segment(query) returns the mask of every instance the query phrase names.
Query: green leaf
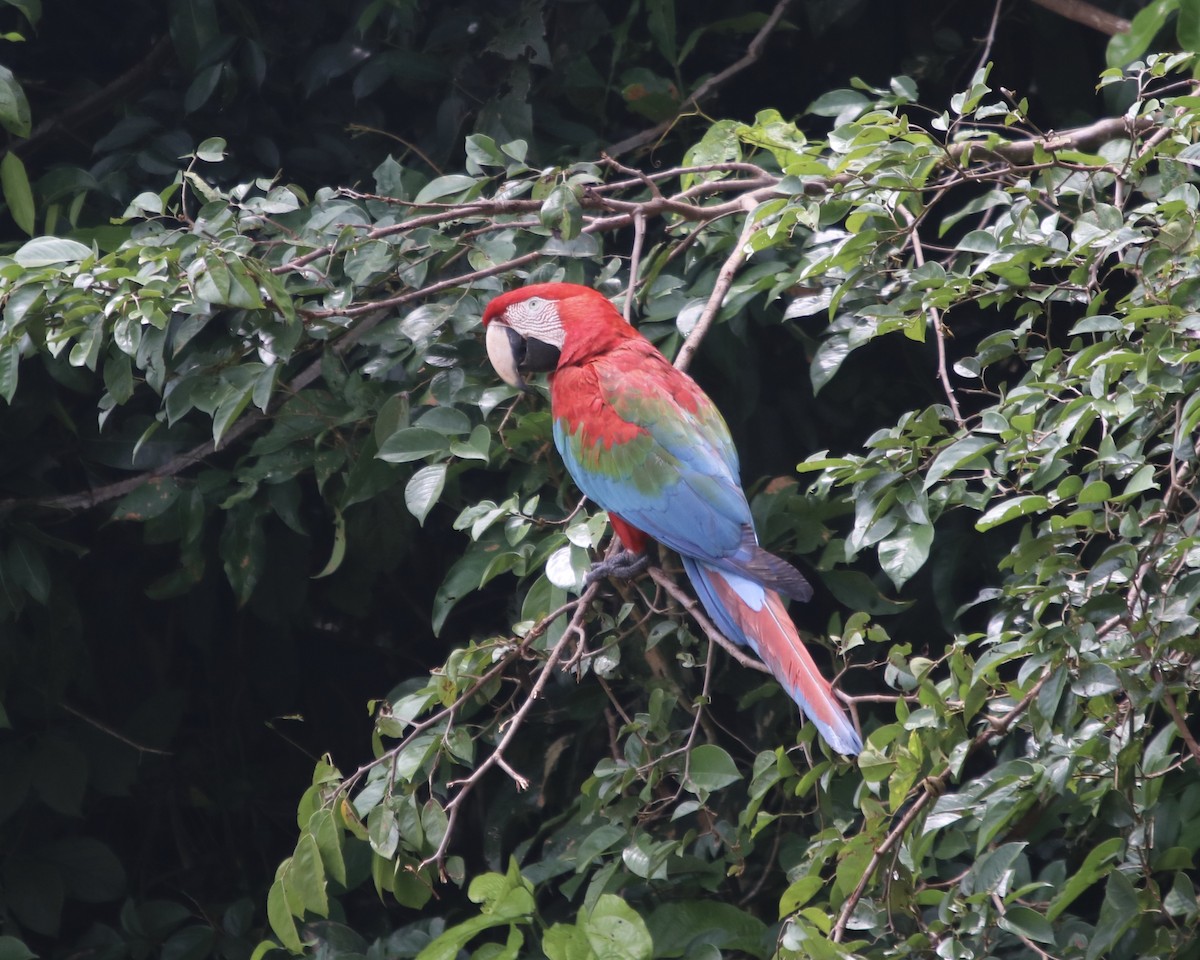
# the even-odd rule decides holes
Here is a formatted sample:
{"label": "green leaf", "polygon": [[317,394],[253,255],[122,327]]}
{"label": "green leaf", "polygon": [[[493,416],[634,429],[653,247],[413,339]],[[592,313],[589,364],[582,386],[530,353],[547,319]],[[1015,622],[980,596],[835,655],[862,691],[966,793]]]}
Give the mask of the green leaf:
{"label": "green leaf", "polygon": [[1056,940],[1054,928],[1043,915],[1028,907],[1018,905],[1008,907],[998,921],[1000,927],[1025,938],[1043,943],[1054,944]]}
{"label": "green leaf", "polygon": [[782,919],[806,904],[826,885],[825,879],[817,875],[806,875],[796,880],[786,889],[781,897],[779,907],[779,918]]}
{"label": "green leaf", "polygon": [[56,840],[43,849],[47,859],[58,864],[66,884],[66,891],[71,898],[88,903],[103,903],[119,899],[125,894],[126,874],[123,865],[108,845],[97,839],[89,837],[70,837]]}
{"label": "green leaf", "polygon": [[226,156],[227,144],[225,139],[220,137],[211,137],[204,140],[197,148],[195,152],[196,157],[207,162],[220,162]]}
{"label": "green leaf", "polygon": [[429,410],[419,418],[415,425],[416,428],[431,430],[445,436],[456,436],[468,433],[472,430],[470,419],[464,412],[454,407],[444,406],[436,406]]}
{"label": "green leaf", "polygon": [[195,924],[178,931],[170,936],[162,946],[158,956],[163,960],[203,960],[211,955],[217,936],[216,930],[210,925]]}
{"label": "green leaf", "polygon": [[987,464],[983,456],[998,448],[1000,443],[988,437],[975,435],[965,437],[940,450],[926,471],[923,483],[923,489],[927,490],[946,476],[957,470],[966,469],[975,463],[975,469],[985,469]]}
{"label": "green leaf", "polygon": [[1109,951],[1129,928],[1139,921],[1141,910],[1136,891],[1131,881],[1119,870],[1113,870],[1108,877],[1105,898],[1099,912],[1099,919],[1092,937],[1088,943],[1087,960],[1095,960],[1109,955]]}
{"label": "green leaf", "polygon": [[714,744],[700,744],[689,753],[687,771],[689,781],[698,789],[709,792],[719,790],[743,778],[729,754],[722,748]]}
{"label": "green leaf", "polygon": [[834,334],[823,340],[814,355],[810,368],[810,376],[814,393],[818,393],[833,378],[852,349],[848,337],[841,334]]}
{"label": "green leaf", "polygon": [[932,524],[901,524],[897,530],[879,543],[878,550],[881,565],[898,590],[922,568],[928,558],[934,535],[934,528]]}
{"label": "green leaf", "polygon": [[319,573],[313,575],[313,579],[320,579],[331,575],[339,569],[345,557],[347,544],[345,519],[341,510],[334,507],[334,535],[330,556],[326,564]]}
{"label": "green leaf", "polygon": [[151,478],[118,501],[111,519],[143,522],[161,515],[174,505],[181,492],[181,488],[173,478],[167,477]]}
{"label": "green leaf", "polygon": [[41,18],[42,14],[42,7],[41,0],[3,0],[9,5],[19,10],[25,17],[31,25],[37,25]]}
{"label": "green leaf", "polygon": [[405,504],[422,526],[432,507],[439,499],[444,488],[448,466],[445,462],[420,468],[410,479],[405,488]]}
{"label": "green leaf", "polygon": [[570,241],[579,236],[582,223],[582,208],[575,191],[570,185],[561,183],[552,189],[545,199],[539,212],[539,217],[543,225],[554,232],[558,238],[564,241]]}
{"label": "green leaf", "polygon": [[1121,67],[1142,56],[1149,48],[1155,37],[1164,26],[1169,15],[1179,7],[1179,0],[1152,0],[1133,17],[1129,31],[1114,34],[1108,44],[1106,55],[1107,64],[1111,67]]}
{"label": "green leaf", "polygon": [[204,106],[215,92],[225,68],[224,62],[218,62],[205,67],[194,77],[185,94],[183,102],[184,113],[192,113]]}
{"label": "green leaf", "polygon": [[288,905],[282,880],[278,876],[269,889],[267,900],[267,917],[273,931],[285,948],[295,954],[303,953],[303,946],[299,938],[295,921]]}
{"label": "green leaf", "polygon": [[1086,484],[1077,494],[1076,499],[1079,504],[1090,504],[1107,502],[1112,496],[1111,486],[1105,481],[1099,479]]}
{"label": "green leaf", "polygon": [[24,90],[11,71],[6,67],[0,66],[0,124],[11,133],[20,137],[28,137],[31,131],[31,117],[29,105]]}
{"label": "green leaf", "polygon": [[602,893],[586,920],[580,923],[589,944],[598,960],[651,960],[654,954],[654,943],[642,918],[619,897],[612,894]]}
{"label": "green leaf", "polygon": [[298,841],[295,852],[283,877],[285,886],[290,892],[294,892],[297,900],[303,903],[304,909],[322,916],[328,916],[329,906],[326,890],[326,881],[325,872],[319,848],[315,837],[309,833],[303,833]]}
{"label": "green leaf", "polygon": [[825,93],[820,96],[808,107],[806,112],[817,116],[830,117],[845,117],[849,119],[848,115],[857,113],[864,109],[870,104],[870,100],[862,93],[856,90],[843,88]]}
{"label": "green leaf", "polygon": [[470,940],[485,930],[508,924],[508,920],[484,915],[474,917],[447,929],[419,952],[415,960],[456,960],[458,954]]}
{"label": "green leaf", "polygon": [[1049,507],[1049,500],[1043,495],[1021,495],[1001,502],[988,509],[975,523],[975,527],[978,531],[983,532],[1015,519],[1045,510]]}
{"label": "green leaf", "polygon": [[584,871],[594,859],[626,840],[629,835],[629,831],[625,827],[612,823],[599,826],[585,837],[580,843],[575,855],[577,871]]}
{"label": "green leaf", "polygon": [[59,870],[50,862],[33,856],[18,853],[6,855],[0,869],[0,878],[4,882],[6,908],[17,922],[32,932],[52,938],[58,936],[65,897],[65,886]]}
{"label": "green leaf", "polygon": [[239,604],[244,605],[250,598],[262,574],[266,547],[261,518],[255,515],[252,510],[242,509],[246,504],[239,504],[227,514],[221,536],[219,547],[225,573]]}
{"label": "green leaf", "polygon": [[19,381],[20,347],[18,341],[8,344],[0,344],[0,394],[10,405],[15,395]]}
{"label": "green leaf", "polygon": [[1069,877],[1059,893],[1052,899],[1046,911],[1046,919],[1053,923],[1072,902],[1112,869],[1111,863],[1120,855],[1125,845],[1124,837],[1115,836],[1107,839],[1099,844],[1090,851],[1079,868]]}
{"label": "green leaf", "polygon": [[679,60],[676,38],[675,0],[647,0],[648,17],[647,22],[648,30],[659,52],[667,62],[674,66]]}
{"label": "green leaf", "polygon": [[13,936],[3,935],[0,938],[0,960],[31,960],[39,956],[28,948],[24,942]]}
{"label": "green leaf", "polygon": [[423,187],[414,198],[414,202],[418,204],[428,203],[448,198],[461,199],[460,195],[476,186],[477,182],[474,177],[461,174],[453,174],[435,178]]}
{"label": "green leaf", "polygon": [[35,226],[35,210],[33,194],[25,167],[20,158],[10,150],[4,156],[0,163],[0,184],[11,215],[19,228],[27,234],[32,236]]}
{"label": "green leaf", "polygon": [[91,255],[93,249],[73,240],[49,236],[43,236],[27,241],[13,255],[14,260],[22,266],[29,268],[45,266],[61,263],[81,261]]}
{"label": "green leaf", "polygon": [[337,882],[345,887],[347,880],[346,867],[343,852],[343,832],[337,824],[332,810],[325,807],[314,812],[306,828],[315,840],[325,872]]}
{"label": "green leaf", "polygon": [[542,949],[548,960],[595,960],[596,954],[592,949],[583,930],[579,926],[556,923],[545,932],[542,941]]}
{"label": "green leaf", "polygon": [[376,455],[379,459],[394,463],[402,463],[422,459],[449,451],[449,442],[448,437],[437,431],[420,427],[405,427],[395,432],[380,444],[379,451]]}
{"label": "green leaf", "polygon": [[763,921],[731,903],[714,900],[686,900],[658,905],[645,922],[654,945],[654,957],[693,957],[701,944],[713,949],[720,948],[723,956],[746,955],[764,959],[772,953],[765,943],[775,941],[770,929]]}
{"label": "green leaf", "polygon": [[34,601],[40,604],[46,604],[50,598],[52,584],[51,575],[40,547],[28,539],[18,536],[11,540],[5,552],[5,566],[14,583],[24,589]]}

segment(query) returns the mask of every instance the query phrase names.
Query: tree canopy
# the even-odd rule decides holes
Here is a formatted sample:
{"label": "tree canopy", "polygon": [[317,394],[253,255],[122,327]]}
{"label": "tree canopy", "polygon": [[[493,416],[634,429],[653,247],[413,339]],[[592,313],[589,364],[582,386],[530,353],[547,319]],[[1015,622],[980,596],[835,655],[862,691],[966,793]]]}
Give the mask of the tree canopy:
{"label": "tree canopy", "polygon": [[[95,50],[112,10],[8,0],[0,120],[11,138],[0,166],[6,217],[0,281],[0,960],[61,956],[475,958],[1190,956],[1197,926],[1196,624],[1200,366],[1198,2],[1072,6],[999,1],[987,9],[797,0],[747,5],[591,2],[275,4],[259,10],[213,0],[131,4],[112,43]],[[853,762],[828,751],[779,686],[705,620],[665,551],[641,579],[584,582],[611,539],[607,517],[574,488],[552,446],[547,398],[513,391],[489,369],[478,326],[485,303],[501,290],[549,279],[594,285],[715,398],[735,433],[762,543],[805,569],[818,595],[789,611],[848,701],[867,747]]]}

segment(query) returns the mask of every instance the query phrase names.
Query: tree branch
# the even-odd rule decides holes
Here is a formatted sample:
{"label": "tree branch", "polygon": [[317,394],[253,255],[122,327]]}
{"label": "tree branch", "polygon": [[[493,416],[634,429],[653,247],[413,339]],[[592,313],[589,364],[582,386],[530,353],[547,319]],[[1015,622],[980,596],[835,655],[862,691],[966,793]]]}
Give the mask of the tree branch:
{"label": "tree branch", "polygon": [[[444,878],[444,863],[458,811],[467,797],[491,767],[498,766],[512,777],[520,790],[528,786],[528,781],[510,767],[504,757],[504,753],[521,728],[534,703],[539,699],[555,667],[561,659],[570,640],[577,636],[582,643],[584,635],[582,622],[589,605],[599,588],[599,582],[589,585],[574,604],[575,608],[568,626],[550,652],[525,700],[512,716],[503,725],[505,732],[488,757],[473,770],[467,778],[457,782],[460,789],[446,805],[448,824],[435,852],[422,862],[421,867],[437,865]],[[549,625],[551,618],[547,617],[543,622]]]}
{"label": "tree branch", "polygon": [[27,139],[15,142],[11,149],[25,159],[42,149],[55,136],[69,133],[81,124],[92,120],[111,104],[127,96],[138,87],[151,81],[159,74],[173,48],[170,36],[163,36],[150,49],[144,58],[101,88],[38,124]]}
{"label": "tree branch", "polygon": [[1062,17],[1084,25],[1110,36],[1129,31],[1131,25],[1130,21],[1111,13],[1083,0],[1032,0],[1032,2]]}
{"label": "tree branch", "polygon": [[607,147],[604,152],[611,156],[619,156],[656,141],[689,109],[697,107],[699,103],[714,93],[734,76],[756,63],[761,56],[767,40],[777,27],[792,0],[779,0],[767,19],[748,45],[746,52],[738,61],[704,81],[681,103],[677,116]]}
{"label": "tree branch", "polygon": [[1050,153],[1065,150],[1090,150],[1114,139],[1144,134],[1158,125],[1152,119],[1142,117],[1131,120],[1124,117],[1109,117],[1084,126],[1045,136],[1009,142],[986,148],[977,141],[962,141],[947,146],[947,153],[950,159],[960,163],[968,154],[978,152],[997,157],[1014,164],[1025,164],[1033,162],[1036,151],[1041,150]]}
{"label": "tree branch", "polygon": [[[947,399],[953,417],[959,428],[965,428],[966,424],[962,416],[949,375],[947,359],[946,340],[947,334],[940,310],[931,305],[926,311],[935,332],[938,362],[938,371],[937,375]],[[918,218],[914,217],[901,202],[896,208],[909,225],[909,238],[912,247],[914,260],[919,268],[925,264],[924,248],[920,239]]]}
{"label": "tree branch", "polygon": [[747,246],[752,235],[763,226],[763,222],[755,218],[753,200],[744,196],[739,201],[746,211],[746,216],[736,244],[720,269],[712,292],[696,325],[689,333],[673,365],[680,370],[686,370],[699,346],[715,319],[738,270],[749,256]]}

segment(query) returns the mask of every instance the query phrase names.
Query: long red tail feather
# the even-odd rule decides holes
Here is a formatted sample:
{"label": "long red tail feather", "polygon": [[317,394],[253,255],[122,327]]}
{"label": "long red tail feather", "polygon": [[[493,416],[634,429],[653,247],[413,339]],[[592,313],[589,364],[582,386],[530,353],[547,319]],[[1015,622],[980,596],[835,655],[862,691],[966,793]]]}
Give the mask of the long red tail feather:
{"label": "long red tail feather", "polygon": [[703,604],[720,629],[733,641],[751,648],[771,671],[834,750],[847,755],[857,755],[862,749],[861,738],[833,693],[830,683],[822,676],[788,615],[778,594],[742,577],[722,571],[685,557],[685,566]]}

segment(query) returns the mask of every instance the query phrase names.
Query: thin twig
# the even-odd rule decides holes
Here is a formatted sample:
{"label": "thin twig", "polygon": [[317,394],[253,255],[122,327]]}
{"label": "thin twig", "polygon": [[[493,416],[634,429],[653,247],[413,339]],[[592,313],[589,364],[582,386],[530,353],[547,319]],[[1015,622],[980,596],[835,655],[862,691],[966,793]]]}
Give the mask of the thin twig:
{"label": "thin twig", "polygon": [[26,159],[45,146],[57,134],[70,135],[81,125],[103,117],[108,107],[129,96],[136,90],[153,82],[160,74],[174,48],[169,35],[163,35],[149,50],[144,58],[99,89],[84,97],[72,100],[71,106],[39,123],[27,138],[13,142],[11,150]]}
{"label": "thin twig", "polygon": [[996,0],[987,35],[984,39],[983,46],[976,68],[976,72],[982,70],[989,61],[996,34],[1002,8],[1005,0]]}
{"label": "thin twig", "polygon": [[754,206],[746,206],[746,217],[734,248],[720,268],[712,292],[696,325],[688,334],[673,364],[677,369],[686,370],[699,346],[715,319],[738,270],[748,257],[748,245],[750,237],[764,224],[754,216]]}
{"label": "thin twig", "polygon": [[653,566],[647,569],[648,575],[667,593],[680,604],[698,625],[708,638],[723,648],[742,666],[765,673],[770,674],[770,669],[756,659],[748,655],[725,637],[702,611],[697,601],[685,591],[668,575],[660,568]]}
{"label": "thin twig", "polygon": [[626,322],[632,322],[632,309],[635,298],[640,264],[646,229],[646,218],[644,212],[638,211],[634,216],[634,240],[630,258],[629,275],[623,313]]}
{"label": "thin twig", "polygon": [[599,588],[599,582],[590,585],[573,604],[575,608],[569,623],[549,653],[525,700],[505,723],[505,732],[489,756],[473,770],[469,776],[460,782],[458,791],[445,807],[448,819],[448,826],[436,850],[420,864],[421,868],[436,864],[443,876],[445,858],[452,835],[451,825],[456,821],[458,811],[473,789],[492,766],[498,766],[516,780],[519,788],[522,781],[529,783],[505,763],[504,754],[523,724],[534,704],[539,699],[555,667],[561,659],[571,638],[584,636],[582,622],[589,605]]}
{"label": "thin twig", "polygon": [[65,711],[140,753],[147,753],[165,756],[173,756],[171,751],[151,747],[133,740],[103,722],[96,719],[65,702],[59,702],[59,706]]}
{"label": "thin twig", "polygon": [[[612,216],[593,215],[582,232],[597,233],[620,229],[653,216],[677,216],[700,225],[691,235],[724,217],[744,211],[777,194],[778,177],[752,163],[742,161],[674,167],[593,186],[580,201],[588,211],[616,211]],[[336,309],[300,309],[301,316],[315,320],[336,316],[357,321],[335,341],[333,348],[342,353],[396,309],[450,289],[461,289],[488,277],[514,271],[539,260],[544,255],[538,250],[501,263],[449,277],[423,288],[408,290],[391,297]],[[70,511],[88,509],[115,500],[154,480],[174,476],[213,456],[217,447],[210,439],[143,473],[83,491],[41,497],[11,498],[0,501],[0,514],[23,507]],[[1085,149],[1110,139],[1163,128],[1145,117],[1132,121],[1117,117],[1048,136],[995,146],[986,154],[1016,164],[1032,159],[1035,150]],[[486,219],[535,211],[540,204],[531,200],[494,199],[456,205],[424,204],[417,207],[430,212],[360,234],[359,239],[380,238],[455,220]],[[698,325],[680,351],[679,366],[686,366],[716,313],[736,269],[745,259],[744,242],[739,241]],[[618,200],[614,193],[683,176],[684,174],[725,173],[729,178],[698,183],[674,196],[653,195],[643,202]],[[327,244],[270,269],[278,275],[298,271],[335,252],[336,244]],[[257,411],[244,414],[223,435],[222,444],[226,447],[270,419]],[[292,395],[322,375],[319,357],[279,388],[278,396]],[[817,194],[846,179],[834,176],[823,181],[814,178],[806,187]],[[952,163],[963,161],[968,144],[958,143],[947,147],[947,160]],[[705,205],[701,201],[715,193],[736,194],[732,199]],[[606,162],[615,170],[629,170],[610,158]],[[973,177],[959,170],[954,184]],[[758,229],[749,216],[743,229]],[[946,189],[950,184],[944,183],[933,189]]]}
{"label": "thin twig", "polygon": [[[935,332],[938,362],[938,378],[941,383],[953,417],[958,426],[965,429],[966,424],[962,416],[948,371],[946,342],[947,334],[940,310],[931,304],[926,311]],[[926,262],[919,232],[919,227],[910,211],[901,203],[897,203],[897,210],[909,225],[909,238],[912,247],[914,260],[919,268]]]}
{"label": "thin twig", "polygon": [[768,38],[776,29],[792,0],[779,0],[771,13],[747,46],[746,53],[736,62],[702,82],[680,105],[677,116],[607,147],[604,151],[611,156],[619,156],[656,141],[671,128],[679,116],[696,107],[736,75],[755,64],[760,58]]}

